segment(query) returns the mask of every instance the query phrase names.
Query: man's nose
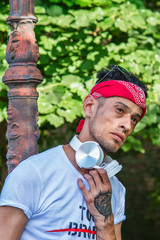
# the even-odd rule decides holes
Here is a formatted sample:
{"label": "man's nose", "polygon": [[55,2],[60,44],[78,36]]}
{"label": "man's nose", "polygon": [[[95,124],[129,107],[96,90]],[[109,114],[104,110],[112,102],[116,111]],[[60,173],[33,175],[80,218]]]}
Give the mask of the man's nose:
{"label": "man's nose", "polygon": [[127,132],[131,130],[132,129],[131,118],[130,114],[129,113],[124,116],[123,117],[121,120],[120,125],[121,129],[122,128]]}

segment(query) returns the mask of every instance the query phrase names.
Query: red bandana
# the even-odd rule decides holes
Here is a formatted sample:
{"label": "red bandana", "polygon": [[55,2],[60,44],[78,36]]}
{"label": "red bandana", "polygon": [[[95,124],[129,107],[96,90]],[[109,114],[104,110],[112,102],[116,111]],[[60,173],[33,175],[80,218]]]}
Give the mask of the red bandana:
{"label": "red bandana", "polygon": [[[123,97],[128,99],[143,109],[143,113],[141,117],[143,118],[144,114],[145,116],[146,108],[146,98],[143,90],[138,86],[132,83],[126,81],[116,80],[110,80],[98,84],[93,87],[90,92],[90,96],[91,94],[94,98],[107,97],[115,97],[113,96]],[[78,126],[76,131],[79,132],[80,132],[83,126],[84,120],[81,120]]]}

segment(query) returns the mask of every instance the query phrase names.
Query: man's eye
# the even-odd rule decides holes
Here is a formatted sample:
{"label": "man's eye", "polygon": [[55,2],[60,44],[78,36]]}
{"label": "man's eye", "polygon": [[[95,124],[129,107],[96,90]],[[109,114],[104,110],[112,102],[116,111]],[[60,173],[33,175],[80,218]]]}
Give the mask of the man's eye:
{"label": "man's eye", "polygon": [[117,108],[117,111],[120,113],[124,113],[124,110],[121,108]]}
{"label": "man's eye", "polygon": [[132,118],[133,123],[136,125],[138,122],[139,121],[135,118]]}

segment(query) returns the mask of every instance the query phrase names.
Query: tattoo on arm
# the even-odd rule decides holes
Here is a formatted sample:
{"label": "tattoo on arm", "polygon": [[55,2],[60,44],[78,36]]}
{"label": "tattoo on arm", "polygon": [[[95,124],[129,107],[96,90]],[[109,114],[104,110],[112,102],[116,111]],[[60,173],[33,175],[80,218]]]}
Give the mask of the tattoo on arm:
{"label": "tattoo on arm", "polygon": [[96,223],[99,217],[99,215],[93,215],[93,221]]}
{"label": "tattoo on arm", "polygon": [[103,193],[102,194],[101,190],[97,196],[96,198],[95,196],[94,203],[94,204],[99,213],[103,215],[105,218],[104,222],[105,221],[110,217],[110,219],[112,214],[111,201],[111,192],[108,190],[107,192]]}

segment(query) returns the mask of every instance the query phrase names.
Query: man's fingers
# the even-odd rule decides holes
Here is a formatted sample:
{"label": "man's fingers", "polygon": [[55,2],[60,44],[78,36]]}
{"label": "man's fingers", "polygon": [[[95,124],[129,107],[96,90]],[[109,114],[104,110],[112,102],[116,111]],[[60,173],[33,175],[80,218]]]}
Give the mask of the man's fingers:
{"label": "man's fingers", "polygon": [[93,196],[90,190],[88,191],[85,186],[82,180],[80,179],[78,179],[78,183],[79,187],[83,194],[85,199],[86,203],[92,202],[93,200]]}
{"label": "man's fingers", "polygon": [[95,169],[97,170],[92,170],[88,173],[93,177],[93,181],[94,181],[97,188],[98,189],[102,191],[103,192],[109,189],[110,191],[111,187],[110,182],[107,174],[105,170],[103,169]]}
{"label": "man's fingers", "polygon": [[89,171],[89,173],[84,175],[85,178],[88,182],[90,187],[90,191],[87,190],[81,179],[78,180],[78,184],[84,196],[86,196],[86,198],[89,193],[92,193],[93,197],[96,197],[99,193],[101,191],[103,193],[109,190],[110,192],[111,190],[111,185],[106,172],[104,169],[93,169]]}
{"label": "man's fingers", "polygon": [[[98,189],[102,191],[103,189],[102,190],[103,186],[103,183],[101,178],[100,175],[97,170],[92,170],[88,173],[91,175],[92,181],[94,181],[96,189]],[[97,194],[99,192],[98,190]]]}
{"label": "man's fingers", "polygon": [[106,184],[109,182],[110,183],[107,173],[104,169],[97,169],[98,173],[99,173],[103,183]]}
{"label": "man's fingers", "polygon": [[90,174],[85,174],[84,176],[88,182],[90,187],[90,190],[93,196],[96,197],[98,195],[99,191],[103,191],[101,192],[105,191],[105,189],[103,185],[102,180],[100,178],[99,174],[96,170],[92,170],[88,173]]}
{"label": "man's fingers", "polygon": [[82,192],[84,196],[88,193],[88,191],[85,186],[82,180],[81,179],[77,179],[79,180],[77,181],[80,189],[81,189]]}
{"label": "man's fingers", "polygon": [[95,180],[92,176],[91,174],[84,174],[84,178],[88,181],[90,188],[93,194],[96,194],[97,193],[96,188],[97,188],[96,185]]}

